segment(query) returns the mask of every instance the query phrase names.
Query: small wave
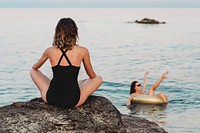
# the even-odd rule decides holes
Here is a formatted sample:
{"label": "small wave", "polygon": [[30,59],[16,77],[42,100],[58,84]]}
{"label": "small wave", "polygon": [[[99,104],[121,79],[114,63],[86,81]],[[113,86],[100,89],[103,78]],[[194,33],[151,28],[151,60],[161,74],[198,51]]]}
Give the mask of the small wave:
{"label": "small wave", "polygon": [[177,99],[173,100],[170,100],[169,103],[172,104],[181,104],[193,106],[194,105],[199,105],[200,103],[200,101],[199,100],[191,99]]}
{"label": "small wave", "polygon": [[186,103],[184,102],[188,99],[176,99],[174,100],[170,100],[169,103],[174,104],[178,104],[176,103],[181,104]]}
{"label": "small wave", "polygon": [[128,84],[119,83],[113,82],[104,81],[103,84],[103,86],[107,86],[111,87],[109,86],[116,87],[130,87],[130,85]]}
{"label": "small wave", "polygon": [[121,89],[115,88],[100,88],[102,89],[98,89],[97,92],[101,93],[105,93],[111,95],[115,94],[117,98],[119,95],[120,97],[128,95],[127,96],[129,95],[129,90],[122,88]]}
{"label": "small wave", "polygon": [[196,60],[200,60],[200,58],[196,58]]}

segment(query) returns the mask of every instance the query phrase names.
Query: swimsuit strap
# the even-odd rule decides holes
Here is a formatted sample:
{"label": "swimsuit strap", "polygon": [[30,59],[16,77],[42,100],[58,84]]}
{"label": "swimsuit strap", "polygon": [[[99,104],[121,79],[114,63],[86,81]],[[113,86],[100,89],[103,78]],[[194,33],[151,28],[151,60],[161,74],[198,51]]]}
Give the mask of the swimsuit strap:
{"label": "swimsuit strap", "polygon": [[65,52],[63,49],[60,49],[62,53],[62,54],[59,60],[58,65],[59,65],[64,55],[69,65],[72,66],[72,65],[69,59],[66,54],[67,50],[66,48]]}

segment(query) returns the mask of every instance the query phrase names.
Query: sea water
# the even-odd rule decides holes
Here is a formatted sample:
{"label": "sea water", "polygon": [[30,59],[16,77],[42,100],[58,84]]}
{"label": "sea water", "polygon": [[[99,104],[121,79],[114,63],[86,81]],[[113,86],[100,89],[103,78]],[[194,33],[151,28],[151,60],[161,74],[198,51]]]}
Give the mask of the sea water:
{"label": "sea water", "polygon": [[[199,79],[200,71],[200,9],[183,9],[170,8],[156,9],[151,8],[147,9],[109,8],[104,9],[100,8],[92,9],[83,8],[81,9],[77,8],[41,9],[26,9],[2,8],[0,11],[0,100],[0,106],[5,106],[17,101],[27,101],[36,97],[40,97],[40,93],[32,81],[29,75],[29,71],[31,67],[40,57],[44,50],[52,45],[55,27],[60,18],[67,17],[71,17],[77,23],[79,35],[79,45],[89,48],[91,59],[95,72],[103,77],[104,81],[98,90],[94,95],[104,96],[110,100],[117,108],[121,113],[145,118],[155,122],[165,129],[166,131],[179,133],[186,132],[200,132],[199,124],[200,120],[199,111],[200,113],[200,77]],[[130,109],[126,107],[126,103],[129,96],[129,90],[131,82],[136,80],[143,84],[144,71],[149,71],[147,90],[166,70],[169,70],[168,78],[163,80],[156,92],[156,93],[163,92],[169,97],[169,103],[166,107],[160,106],[139,106]],[[144,18],[150,18],[166,22],[166,24],[147,25],[134,23],[135,20],[140,20]],[[41,71],[50,78],[52,77],[52,71],[48,61],[42,66]],[[83,66],[81,66],[79,79],[87,78]]]}

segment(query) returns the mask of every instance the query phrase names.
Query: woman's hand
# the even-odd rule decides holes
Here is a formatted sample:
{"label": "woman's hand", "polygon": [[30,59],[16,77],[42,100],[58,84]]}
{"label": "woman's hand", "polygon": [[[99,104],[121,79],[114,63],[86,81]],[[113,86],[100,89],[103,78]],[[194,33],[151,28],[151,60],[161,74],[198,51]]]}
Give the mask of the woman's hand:
{"label": "woman's hand", "polygon": [[148,77],[146,76],[151,72],[147,71],[146,71],[144,75],[144,77]]}
{"label": "woman's hand", "polygon": [[128,99],[126,106],[130,106],[131,105],[131,101]]}

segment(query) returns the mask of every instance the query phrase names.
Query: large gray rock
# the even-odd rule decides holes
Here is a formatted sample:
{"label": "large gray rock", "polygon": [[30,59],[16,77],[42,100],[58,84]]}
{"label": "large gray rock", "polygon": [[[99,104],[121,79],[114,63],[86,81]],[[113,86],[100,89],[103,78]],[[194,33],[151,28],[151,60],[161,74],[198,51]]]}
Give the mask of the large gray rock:
{"label": "large gray rock", "polygon": [[17,102],[7,106],[0,107],[0,133],[11,133],[15,132],[18,133],[22,132],[35,133],[58,133],[62,132],[82,133],[80,132],[89,133],[94,133],[99,132],[103,133],[112,132],[123,132],[146,133],[166,133],[166,131],[153,122],[151,122],[143,118],[129,116],[127,115],[121,115],[119,111],[115,108],[109,100],[103,97],[95,96],[90,96],[85,104],[75,109],[63,109],[51,106],[44,103],[40,98],[36,98],[28,102]]}

